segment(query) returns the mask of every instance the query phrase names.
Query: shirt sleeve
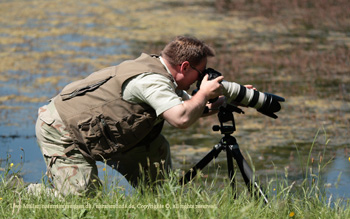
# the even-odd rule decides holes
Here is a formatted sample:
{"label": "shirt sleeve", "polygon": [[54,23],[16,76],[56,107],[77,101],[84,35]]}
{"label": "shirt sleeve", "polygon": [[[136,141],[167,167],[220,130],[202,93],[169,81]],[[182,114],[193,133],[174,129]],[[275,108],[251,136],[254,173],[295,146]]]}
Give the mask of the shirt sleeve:
{"label": "shirt sleeve", "polygon": [[152,107],[156,111],[157,117],[165,111],[175,106],[183,103],[183,101],[191,97],[184,91],[176,92],[176,84],[163,75],[152,73],[144,73],[133,78],[126,82],[123,91],[123,98],[128,101],[135,103],[146,103]]}

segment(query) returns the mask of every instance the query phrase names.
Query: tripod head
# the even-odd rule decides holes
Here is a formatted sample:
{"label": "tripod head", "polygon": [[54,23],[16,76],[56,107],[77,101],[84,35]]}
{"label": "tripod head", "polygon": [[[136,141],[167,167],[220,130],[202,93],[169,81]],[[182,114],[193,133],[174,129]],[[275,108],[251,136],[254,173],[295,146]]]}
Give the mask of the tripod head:
{"label": "tripod head", "polygon": [[[215,125],[212,127],[213,131],[218,131],[220,130],[222,135],[223,134],[228,135],[233,133],[236,129],[235,124],[233,113],[234,112],[241,114],[244,114],[244,111],[237,107],[229,104],[225,105],[227,106],[221,106],[218,113],[218,117],[220,122],[220,127],[219,125]],[[232,124],[233,125],[225,125],[224,123],[230,122],[231,120]]]}

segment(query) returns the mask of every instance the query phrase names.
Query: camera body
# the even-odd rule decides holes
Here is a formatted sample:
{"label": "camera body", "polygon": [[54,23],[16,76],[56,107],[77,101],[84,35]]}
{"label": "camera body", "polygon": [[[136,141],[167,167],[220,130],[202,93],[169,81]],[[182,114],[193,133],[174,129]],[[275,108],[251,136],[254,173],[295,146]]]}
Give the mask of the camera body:
{"label": "camera body", "polygon": [[[200,88],[202,80],[203,80],[204,76],[208,74],[208,80],[212,80],[222,75],[221,73],[211,68],[208,68],[204,70],[202,75],[201,76],[198,80],[196,85],[196,89],[194,91],[193,89],[192,95],[196,95],[194,94],[197,93]],[[212,103],[213,103],[219,99],[217,98],[213,98],[215,99],[210,99],[209,102]]]}
{"label": "camera body", "polygon": [[198,80],[196,85],[197,89],[196,87],[196,93],[200,88],[200,86],[203,79],[205,75],[208,75],[208,80],[212,80],[222,75],[221,73],[211,68],[208,68],[204,70],[202,75],[201,76]]}
{"label": "camera body", "polygon": [[[211,68],[208,68],[203,71],[203,75],[209,74],[208,75],[208,80],[212,80],[220,76],[221,76],[223,75],[219,72]],[[202,77],[201,81],[203,79]]]}

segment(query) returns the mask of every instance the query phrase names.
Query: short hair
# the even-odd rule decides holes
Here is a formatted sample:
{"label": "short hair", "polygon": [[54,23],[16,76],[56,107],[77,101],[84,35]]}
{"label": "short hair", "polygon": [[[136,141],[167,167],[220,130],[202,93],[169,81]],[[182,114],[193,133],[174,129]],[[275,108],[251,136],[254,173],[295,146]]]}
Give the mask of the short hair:
{"label": "short hair", "polygon": [[174,40],[168,43],[161,52],[161,56],[168,61],[173,65],[179,65],[185,61],[189,61],[193,65],[198,65],[203,59],[203,58],[216,56],[214,50],[209,46],[203,42],[194,37],[188,36],[177,36]]}

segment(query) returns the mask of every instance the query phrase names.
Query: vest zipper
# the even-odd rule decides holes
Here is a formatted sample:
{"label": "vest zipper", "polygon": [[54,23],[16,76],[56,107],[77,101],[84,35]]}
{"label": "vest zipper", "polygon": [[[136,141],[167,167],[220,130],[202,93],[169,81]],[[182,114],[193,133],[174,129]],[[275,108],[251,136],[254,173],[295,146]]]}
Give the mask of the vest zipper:
{"label": "vest zipper", "polygon": [[94,84],[86,86],[87,87],[80,88],[75,90],[68,94],[63,94],[61,95],[63,99],[64,100],[73,98],[79,95],[82,95],[89,91],[92,91],[96,89],[109,80],[113,76],[109,76],[109,77]]}

